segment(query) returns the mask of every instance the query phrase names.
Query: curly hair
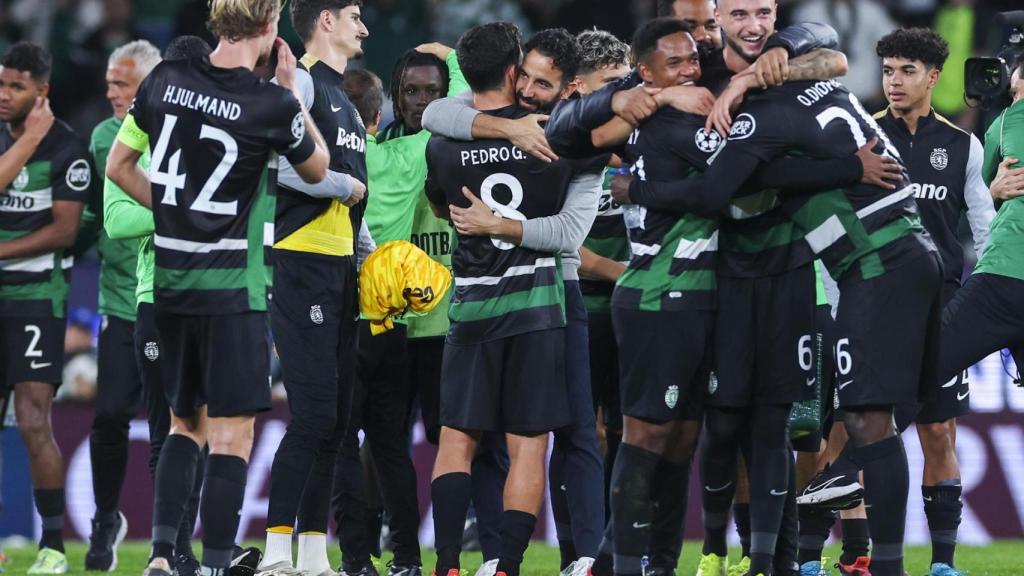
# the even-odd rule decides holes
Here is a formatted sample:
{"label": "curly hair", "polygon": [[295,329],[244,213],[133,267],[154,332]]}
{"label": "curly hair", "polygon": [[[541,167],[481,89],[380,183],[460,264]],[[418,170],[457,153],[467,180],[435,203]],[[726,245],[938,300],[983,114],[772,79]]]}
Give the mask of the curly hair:
{"label": "curly hair", "polygon": [[524,47],[524,55],[534,50],[547,57],[552,59],[554,67],[562,73],[562,87],[573,80],[577,75],[581,61],[580,47],[575,37],[564,28],[553,28],[540,31],[533,35]]}
{"label": "curly hair", "polygon": [[26,41],[21,41],[11,46],[3,57],[0,66],[28,73],[37,82],[48,82],[52,66],[52,57],[46,49]]}
{"label": "curly hair", "polygon": [[210,0],[210,15],[206,26],[214,36],[232,41],[237,41],[260,36],[265,25],[272,20],[281,9],[280,0]]}
{"label": "curly hair", "polygon": [[949,47],[947,42],[937,33],[930,29],[924,28],[897,29],[883,37],[876,46],[876,54],[882,58],[902,58],[910,60],[919,60],[929,67],[941,70],[949,55]]}
{"label": "curly hair", "polygon": [[519,65],[521,61],[521,33],[516,25],[508,22],[495,22],[474,27],[466,31],[459,40],[456,48],[458,63],[468,84],[474,92],[482,92],[499,89],[503,84],[505,74],[509,67]]}
{"label": "curly hair", "polygon": [[419,52],[413,48],[403,54],[394,65],[390,82],[390,97],[392,101],[393,114],[396,120],[401,120],[402,113],[401,106],[401,93],[405,76],[406,70],[413,67],[433,67],[437,69],[443,82],[442,89],[442,94],[447,94],[450,75],[446,63],[433,55]]}
{"label": "curly hair", "polygon": [[585,75],[607,67],[611,67],[629,64],[629,46],[607,31],[595,29],[581,32],[577,35],[576,40],[580,47],[580,62],[578,74]]}

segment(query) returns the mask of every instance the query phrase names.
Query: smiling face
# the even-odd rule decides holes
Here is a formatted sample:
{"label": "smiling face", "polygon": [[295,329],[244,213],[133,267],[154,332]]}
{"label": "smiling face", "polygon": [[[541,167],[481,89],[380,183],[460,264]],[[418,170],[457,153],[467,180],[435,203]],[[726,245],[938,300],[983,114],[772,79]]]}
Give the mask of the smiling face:
{"label": "smiling face", "polygon": [[716,17],[724,35],[726,44],[745,60],[752,63],[760,55],[769,36],[775,32],[776,0],[720,0],[716,12]]}
{"label": "smiling face", "polygon": [[46,96],[48,89],[48,84],[44,82],[37,82],[29,72],[7,67],[0,67],[0,121],[16,124],[22,122],[29,113],[34,105],[37,97]]}
{"label": "smiling face", "polygon": [[422,116],[425,109],[430,103],[444,95],[444,80],[439,69],[435,66],[413,66],[406,69],[403,76],[399,95],[402,120],[406,127],[413,131],[419,131],[422,127]]}
{"label": "smiling face", "polygon": [[921,106],[927,101],[930,106],[931,93],[939,78],[940,72],[937,68],[930,68],[919,60],[910,60],[905,58],[893,57],[883,59],[882,65],[883,83],[883,90],[891,108],[897,112],[905,112],[916,109]]}
{"label": "smiling face", "polygon": [[646,57],[638,66],[638,72],[644,81],[656,88],[665,88],[673,86],[692,84],[701,78],[701,72],[698,48],[696,42],[690,34],[683,32],[678,32],[660,38],[657,43],[657,48]]}
{"label": "smiling face", "polygon": [[134,61],[130,58],[124,58],[111,63],[106,72],[107,91],[106,96],[112,107],[114,116],[119,120],[123,120],[131,104],[142,78]]}
{"label": "smiling face", "polygon": [[516,93],[518,105],[523,108],[532,112],[543,112],[552,110],[559,101],[570,94],[575,87],[575,83],[565,83],[562,71],[554,67],[554,60],[542,54],[537,50],[532,50],[525,55],[522,64],[519,68],[516,84]]}

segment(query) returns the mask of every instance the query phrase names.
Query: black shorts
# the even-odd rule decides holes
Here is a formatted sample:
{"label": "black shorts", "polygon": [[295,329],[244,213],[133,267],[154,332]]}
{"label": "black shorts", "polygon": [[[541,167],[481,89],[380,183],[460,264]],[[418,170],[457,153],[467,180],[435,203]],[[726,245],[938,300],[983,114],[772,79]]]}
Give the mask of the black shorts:
{"label": "black shorts", "polygon": [[621,407],[623,415],[655,422],[701,419],[711,366],[710,348],[713,319],[711,312],[691,310],[658,312],[613,308],[612,317],[619,349]]}
{"label": "black shorts", "polygon": [[192,417],[201,406],[206,405],[209,417],[227,417],[247,415],[270,410],[270,345],[266,313],[256,312],[211,316],[186,316],[162,312],[157,308],[155,318],[160,337],[160,371],[168,404],[175,415],[182,418]]}
{"label": "black shorts", "polygon": [[568,404],[568,386],[565,374],[565,328],[530,332],[477,344],[454,344],[446,341],[442,360],[440,413],[442,426],[468,431],[492,431],[527,435],[548,432],[569,424],[571,420]]}
{"label": "black shorts", "polygon": [[52,384],[55,392],[61,383],[62,377],[64,353],[65,319],[53,316],[27,316],[23,317],[0,317],[0,364],[3,368],[3,390],[12,390],[15,384],[26,382],[40,382]]}
{"label": "black shorts", "polygon": [[865,280],[854,272],[839,282],[841,294],[836,325],[835,359],[837,372],[837,388],[841,407],[845,410],[858,407],[907,405],[930,399],[938,387],[939,342],[941,321],[940,268],[937,256],[932,252],[904,263],[880,276]]}
{"label": "black shorts", "polygon": [[595,414],[599,407],[603,409],[604,425],[617,430],[622,428],[622,417],[619,396],[619,372],[618,349],[610,311],[588,312],[588,334],[591,384]]}
{"label": "black shorts", "polygon": [[440,423],[440,392],[441,368],[445,345],[443,336],[407,339],[407,375],[411,389],[417,395],[426,436],[428,441],[435,445],[439,443]]}
{"label": "black shorts", "polygon": [[[817,306],[816,315],[816,332],[813,344],[813,359],[818,396],[815,400],[804,401],[794,407],[794,411],[791,417],[791,441],[794,451],[816,453],[820,451],[820,441],[827,437],[834,418],[835,400],[835,365],[833,357],[834,328],[835,322],[831,315],[831,305],[825,304]],[[798,412],[802,409],[806,410],[813,407],[817,409],[818,424],[816,429],[803,434],[796,433],[795,419],[801,416],[810,418],[812,410],[802,415]]]}
{"label": "black shorts", "polygon": [[813,264],[807,265],[776,276],[757,278],[718,277],[718,308],[715,327],[715,370],[718,387],[708,398],[709,405],[723,407],[744,407],[754,404],[783,405],[814,398],[816,382],[812,354],[815,335],[816,281]]}

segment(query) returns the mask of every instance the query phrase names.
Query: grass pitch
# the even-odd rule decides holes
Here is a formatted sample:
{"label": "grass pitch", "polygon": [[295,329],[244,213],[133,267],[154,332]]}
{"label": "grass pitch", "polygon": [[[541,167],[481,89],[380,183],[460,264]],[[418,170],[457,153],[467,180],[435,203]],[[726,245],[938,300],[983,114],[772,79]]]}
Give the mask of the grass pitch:
{"label": "grass pitch", "polygon": [[[1000,541],[988,546],[982,547],[960,546],[957,552],[957,566],[972,576],[1018,576],[1024,573],[1024,541]],[[536,542],[528,549],[522,571],[522,576],[556,576],[558,572],[559,555],[557,549]],[[125,542],[119,550],[119,567],[113,574],[120,576],[140,576],[146,564],[149,551],[148,542]],[[7,574],[23,575],[34,559],[36,552],[35,546],[5,549],[9,561],[3,566]],[[908,547],[906,568],[910,576],[922,576],[929,571],[930,551],[929,547]],[[682,560],[677,571],[677,576],[694,576],[700,550],[698,542],[686,542],[682,556]],[[72,574],[85,573],[83,567],[87,544],[77,542],[68,544],[68,557]],[[479,553],[465,553],[461,565],[472,574],[482,561]],[[423,558],[426,575],[431,570],[434,560],[433,552],[425,550]],[[825,549],[825,555],[834,561],[840,551],[835,545]],[[337,547],[331,547],[330,554],[332,564],[336,566],[340,563]],[[738,550],[732,549],[730,559],[737,560],[739,556]],[[381,568],[389,558],[387,553],[377,567]],[[196,552],[201,551],[197,541]],[[263,543],[251,543],[261,547]],[[837,574],[833,569],[829,574]]]}

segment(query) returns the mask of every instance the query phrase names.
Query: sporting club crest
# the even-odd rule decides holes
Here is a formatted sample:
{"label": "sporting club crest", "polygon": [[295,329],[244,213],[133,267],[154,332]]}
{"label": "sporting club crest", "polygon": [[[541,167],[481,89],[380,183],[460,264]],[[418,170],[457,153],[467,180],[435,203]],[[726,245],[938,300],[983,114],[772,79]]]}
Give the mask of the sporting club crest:
{"label": "sporting club crest", "polygon": [[948,155],[946,149],[942,148],[934,148],[930,155],[930,162],[934,169],[941,171],[947,167],[948,163]]}
{"label": "sporting club crest", "polygon": [[324,323],[324,317],[320,305],[312,305],[310,309],[310,318],[313,323],[319,325]]}
{"label": "sporting club crest", "polygon": [[679,396],[679,387],[676,385],[670,385],[666,391],[665,396],[665,402],[668,408],[673,409],[675,408],[678,402]]}

